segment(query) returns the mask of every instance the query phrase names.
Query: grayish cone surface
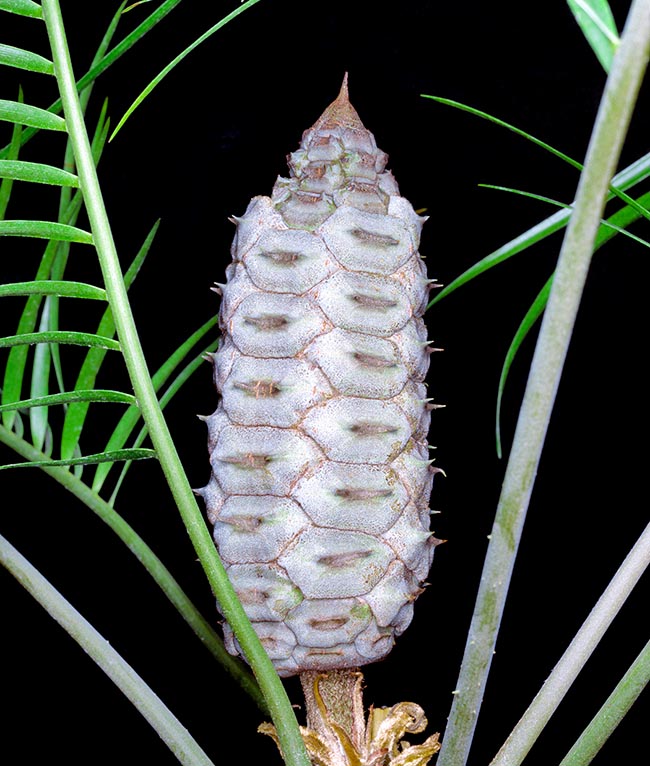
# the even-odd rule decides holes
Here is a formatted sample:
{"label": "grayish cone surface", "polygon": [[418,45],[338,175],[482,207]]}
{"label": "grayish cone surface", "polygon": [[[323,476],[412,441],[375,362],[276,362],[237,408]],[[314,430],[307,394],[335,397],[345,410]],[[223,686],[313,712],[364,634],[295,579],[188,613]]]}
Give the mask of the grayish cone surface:
{"label": "grayish cone surface", "polygon": [[[216,412],[207,419],[212,476],[202,491],[217,547],[244,607],[280,675],[363,665],[383,658],[413,618],[413,603],[429,570],[436,541],[429,530],[429,498],[434,474],[426,440],[431,415],[424,380],[430,362],[423,316],[430,285],[418,248],[423,220],[400,194],[392,174],[385,170],[387,159],[348,101],[347,75],[339,96],[303,136],[299,149],[289,156],[290,178],[277,178],[271,197],[255,196],[238,224],[220,310],[221,345],[214,357],[214,378],[221,397]],[[227,624],[224,635],[229,652],[238,653],[238,644]]]}

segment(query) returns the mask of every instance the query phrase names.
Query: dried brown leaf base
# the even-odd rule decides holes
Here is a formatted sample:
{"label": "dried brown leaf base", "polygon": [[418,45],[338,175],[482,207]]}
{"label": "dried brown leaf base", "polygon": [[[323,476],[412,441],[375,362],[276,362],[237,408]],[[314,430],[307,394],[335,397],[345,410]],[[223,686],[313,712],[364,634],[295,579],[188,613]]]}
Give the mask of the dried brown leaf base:
{"label": "dried brown leaf base", "polygon": [[[421,745],[411,745],[401,738],[406,734],[418,734],[425,730],[427,722],[423,709],[414,703],[402,702],[388,708],[370,708],[366,721],[362,699],[363,674],[356,669],[330,671],[326,673],[312,671],[300,674],[307,710],[307,726],[300,729],[309,755],[314,766],[426,766],[440,747],[437,733],[430,736]],[[275,727],[265,722],[257,731],[271,736],[279,747]]]}

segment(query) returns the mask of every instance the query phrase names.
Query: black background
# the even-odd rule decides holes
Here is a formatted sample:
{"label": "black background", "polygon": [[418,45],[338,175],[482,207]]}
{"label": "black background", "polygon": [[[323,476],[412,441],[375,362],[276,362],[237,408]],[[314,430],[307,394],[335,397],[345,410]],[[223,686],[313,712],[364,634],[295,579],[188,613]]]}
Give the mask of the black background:
{"label": "black background", "polygon": [[[424,92],[465,102],[519,126],[582,161],[606,77],[564,4],[410,2],[391,7],[360,0],[343,5],[264,0],[205,42],[162,83],[104,152],[99,173],[121,258],[128,264],[156,218],[163,219],[156,243],[131,293],[136,320],[152,370],[219,307],[209,285],[223,279],[233,228],[227,216],[243,212],[251,196],[269,193],[277,175],[286,173],[285,157],[336,94],[344,71],[349,71],[351,100],[385,152],[404,196],[430,214],[421,245],[431,275],[446,284],[472,264],[554,211],[542,203],[478,187],[479,182],[512,186],[570,203],[577,183],[577,171],[505,129],[419,97]],[[647,522],[647,252],[620,236],[594,258],[542,460],[470,762],[488,764]],[[501,362],[523,314],[552,270],[562,239],[558,234],[458,291],[428,313],[429,334],[446,353],[433,356],[429,382],[431,394],[447,408],[434,413],[430,439],[447,477],[436,479],[432,501],[437,535],[449,541],[438,549],[426,592],[417,603],[414,622],[385,662],[366,668],[367,701],[383,706],[407,699],[424,706],[433,731],[444,729],[505,465],[494,453],[494,406]],[[2,474],[2,533],[33,561],[155,689],[217,763],[279,762],[272,742],[254,733],[261,715],[212,660],[124,546],[83,506],[43,475],[25,470]],[[17,752],[6,763],[177,763],[172,754],[110,682],[8,574],[0,574],[5,741]],[[639,585],[528,759],[531,766],[558,762],[648,638],[648,580]],[[133,466],[116,507],[152,546],[207,616],[217,620],[211,595],[156,463]],[[114,124],[152,75],[235,4],[186,1],[100,79],[88,113],[92,125],[105,95]],[[209,476],[204,427],[194,415],[212,411],[217,402],[205,364],[169,406],[169,424],[193,486],[202,486]],[[85,71],[116,3],[62,3],[76,74]],[[623,751],[643,753],[649,700],[645,694],[593,763],[620,764]],[[534,343],[530,338],[513,366],[504,401],[503,433],[507,453]],[[40,248],[7,240],[1,244],[3,281],[33,278]],[[39,22],[1,17],[2,41],[47,52]],[[644,87],[620,167],[646,153],[650,92]],[[26,100],[46,106],[55,96],[39,77],[0,72],[1,98],[13,98],[18,80],[26,87]],[[114,410],[96,408],[82,444],[85,453],[102,450]],[[9,217],[28,217],[36,204],[53,205],[54,192],[17,188]],[[39,137],[25,149],[24,159],[60,161],[60,137]],[[78,248],[71,259],[70,276],[99,281],[92,257]],[[116,356],[99,384],[129,387]],[[98,315],[90,309],[86,328],[64,306],[61,325],[92,331]],[[20,306],[2,306],[2,334],[12,334]],[[146,3],[125,16],[123,30],[133,28],[154,6]],[[620,29],[629,3],[611,3]],[[293,702],[301,701],[296,679],[286,683]],[[633,229],[648,238],[646,222]],[[66,350],[71,364],[82,357]],[[3,448],[4,463],[15,458]]]}

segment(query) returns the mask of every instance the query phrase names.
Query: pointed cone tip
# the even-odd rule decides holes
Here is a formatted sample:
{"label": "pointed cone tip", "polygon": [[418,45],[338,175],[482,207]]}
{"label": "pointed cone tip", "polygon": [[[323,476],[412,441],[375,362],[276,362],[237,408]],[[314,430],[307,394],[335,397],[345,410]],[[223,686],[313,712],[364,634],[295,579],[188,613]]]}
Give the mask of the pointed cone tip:
{"label": "pointed cone tip", "polygon": [[342,83],[337,100],[338,101],[342,101],[349,102],[348,79],[348,72],[345,71]]}
{"label": "pointed cone tip", "polygon": [[356,130],[366,130],[360,119],[359,115],[349,101],[348,80],[348,73],[346,72],[344,76],[338,96],[326,109],[314,125],[312,129],[318,129],[340,127]]}

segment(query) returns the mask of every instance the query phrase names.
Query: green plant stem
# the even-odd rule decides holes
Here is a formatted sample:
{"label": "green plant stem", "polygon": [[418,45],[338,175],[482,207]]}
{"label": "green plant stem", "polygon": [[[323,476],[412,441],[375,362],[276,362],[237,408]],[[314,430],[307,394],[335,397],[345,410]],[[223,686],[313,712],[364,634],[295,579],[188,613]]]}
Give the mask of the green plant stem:
{"label": "green plant stem", "polygon": [[575,208],[566,231],[549,300],[542,324],[519,417],[490,541],[448,725],[436,766],[462,766],[466,763],[490,667],[514,562],[551,413],[589,265],[610,181],[614,172],[647,62],[650,42],[650,0],[635,0],[602,99],[576,196]]}
{"label": "green plant stem", "polygon": [[[544,684],[493,760],[490,766],[516,766],[521,763],[562,699],[590,656],[628,596],[650,563],[650,523],[630,552]],[[590,739],[592,743],[598,732],[594,723],[594,731]]]}
{"label": "green plant stem", "polygon": [[63,104],[67,127],[74,147],[76,164],[109,301],[132,385],[160,463],[189,535],[222,611],[232,628],[253,670],[263,692],[279,737],[285,761],[291,766],[309,766],[309,762],[291,704],[284,688],[250,623],[230,583],[202,517],[164,418],[148,371],[123,281],[118,258],[103,200],[80,108],[58,0],[44,0],[42,5],[51,45],[56,75]]}
{"label": "green plant stem", "polygon": [[[108,526],[136,557],[197,636],[218,661],[254,700],[262,712],[267,713],[267,708],[259,688],[251,674],[244,668],[243,664],[227,653],[220,638],[184,592],[173,576],[148,545],[138,534],[108,503],[65,468],[45,465],[42,470],[82,502]],[[29,461],[38,461],[46,459],[45,455],[11,431],[0,425],[0,441]]]}
{"label": "green plant stem", "polygon": [[627,672],[571,749],[558,766],[587,766],[593,759],[605,742],[643,690],[650,679],[650,640],[635,660]]}
{"label": "green plant stem", "polygon": [[133,703],[165,742],[181,763],[190,766],[214,766],[212,762],[186,729],[144,681],[95,629],[4,537],[0,536],[0,561],[24,587],[79,644],[83,649]]}

